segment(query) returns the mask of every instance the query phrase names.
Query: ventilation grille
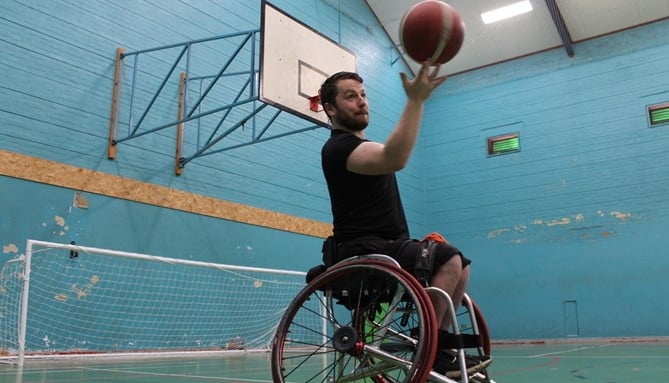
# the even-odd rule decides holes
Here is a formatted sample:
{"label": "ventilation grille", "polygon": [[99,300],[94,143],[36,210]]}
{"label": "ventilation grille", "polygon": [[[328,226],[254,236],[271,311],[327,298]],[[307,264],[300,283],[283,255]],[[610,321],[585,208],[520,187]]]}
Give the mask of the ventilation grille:
{"label": "ventilation grille", "polygon": [[648,113],[650,126],[652,127],[669,123],[669,102],[667,103],[650,106],[648,108]]}
{"label": "ventilation grille", "polygon": [[487,143],[488,156],[492,156],[511,153],[520,151],[520,139],[518,133],[510,133],[502,135],[488,138]]}

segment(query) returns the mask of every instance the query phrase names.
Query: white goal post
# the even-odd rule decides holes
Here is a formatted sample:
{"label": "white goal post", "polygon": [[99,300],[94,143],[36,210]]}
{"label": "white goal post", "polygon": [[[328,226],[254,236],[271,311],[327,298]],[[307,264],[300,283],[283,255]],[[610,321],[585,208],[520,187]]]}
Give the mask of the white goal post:
{"label": "white goal post", "polygon": [[6,262],[0,270],[0,358],[14,360],[22,366],[25,357],[81,356],[149,353],[154,356],[163,353],[232,350],[265,350],[269,348],[276,328],[286,308],[305,284],[305,272],[235,266],[34,240],[27,240],[26,252]]}

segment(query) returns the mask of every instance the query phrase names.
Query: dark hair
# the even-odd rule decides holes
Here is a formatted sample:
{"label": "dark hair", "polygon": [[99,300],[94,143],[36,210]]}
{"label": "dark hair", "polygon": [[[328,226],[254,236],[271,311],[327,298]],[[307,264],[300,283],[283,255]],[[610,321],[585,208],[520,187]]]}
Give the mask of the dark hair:
{"label": "dark hair", "polygon": [[327,103],[334,104],[337,94],[337,81],[342,80],[352,79],[357,81],[363,83],[362,77],[356,73],[352,72],[347,72],[343,71],[334,74],[324,81],[319,90],[320,102],[323,107]]}

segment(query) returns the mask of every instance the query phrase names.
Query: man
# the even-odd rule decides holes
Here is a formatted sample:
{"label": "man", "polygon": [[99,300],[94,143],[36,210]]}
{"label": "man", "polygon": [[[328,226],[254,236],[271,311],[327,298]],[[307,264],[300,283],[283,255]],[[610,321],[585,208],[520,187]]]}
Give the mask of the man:
{"label": "man", "polygon": [[[319,92],[322,106],[330,121],[332,129],[331,136],[322,148],[322,165],[329,191],[333,216],[333,235],[335,246],[334,262],[353,256],[373,253],[389,255],[398,261],[403,268],[413,272],[417,254],[421,245],[419,241],[411,240],[396,180],[395,173],[406,166],[417,140],[425,103],[435,89],[446,81],[446,76],[438,76],[439,64],[430,70],[431,62],[423,64],[415,78],[411,81],[404,72],[400,74],[407,100],[399,120],[384,143],[371,142],[365,139],[365,129],[369,122],[369,107],[362,78],[358,74],[350,72],[340,72],[331,76],[323,83]],[[434,253],[434,266],[430,285],[444,290],[451,296],[455,305],[462,301],[470,274],[469,267],[470,261],[462,255],[458,249],[444,241],[438,244]],[[459,376],[459,368],[453,351],[441,344],[433,370],[451,376]],[[435,299],[434,305],[441,333],[447,333],[450,323],[444,302]],[[469,357],[466,365],[471,370],[481,369],[490,363],[490,359]]]}

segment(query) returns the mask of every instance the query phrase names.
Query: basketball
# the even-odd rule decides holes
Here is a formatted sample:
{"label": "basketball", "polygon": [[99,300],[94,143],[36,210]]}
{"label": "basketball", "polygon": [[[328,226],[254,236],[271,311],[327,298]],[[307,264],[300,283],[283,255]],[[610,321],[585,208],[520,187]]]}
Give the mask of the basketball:
{"label": "basketball", "polygon": [[451,6],[441,1],[435,0],[424,0],[411,7],[404,15],[401,21],[399,33],[400,41],[407,55],[416,62],[422,63],[432,58],[435,64],[443,64],[454,58],[463,44],[465,26],[458,12]]}

